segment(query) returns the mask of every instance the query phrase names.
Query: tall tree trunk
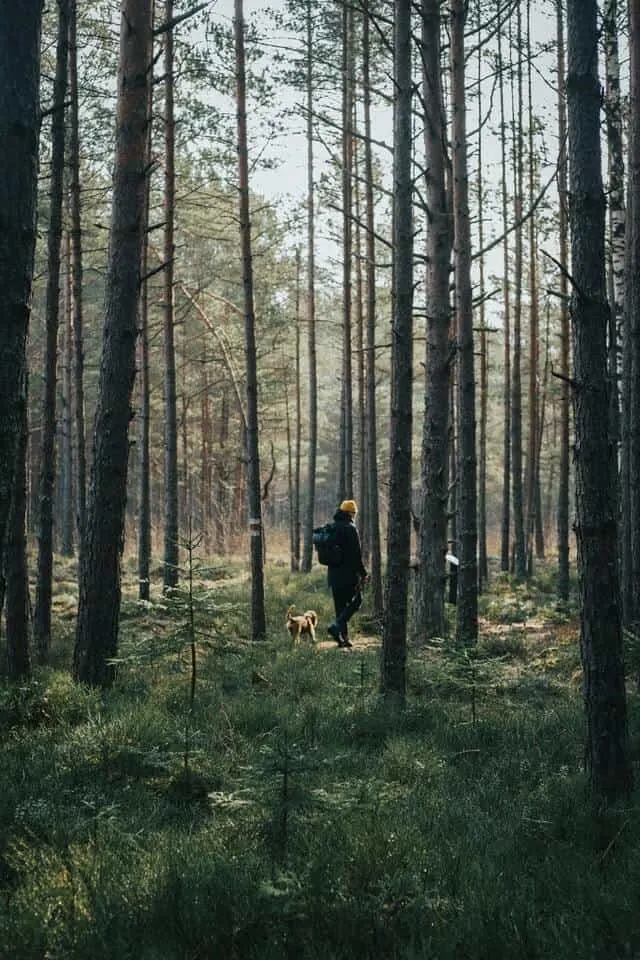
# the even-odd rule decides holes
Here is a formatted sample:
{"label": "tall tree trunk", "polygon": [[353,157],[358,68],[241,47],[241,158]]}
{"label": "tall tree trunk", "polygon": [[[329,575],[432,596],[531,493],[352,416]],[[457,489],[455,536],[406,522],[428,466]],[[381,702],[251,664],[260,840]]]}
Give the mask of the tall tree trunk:
{"label": "tall tree trunk", "polygon": [[27,493],[26,488],[27,479],[26,460],[28,440],[27,380],[26,373],[23,394],[22,428],[18,446],[13,493],[4,563],[6,615],[7,663],[9,680],[14,681],[22,680],[30,676],[31,664],[29,647],[30,637],[30,609],[26,530],[25,526]]}
{"label": "tall tree trunk", "polygon": [[513,114],[514,192],[514,218],[516,225],[514,244],[514,287],[515,293],[513,341],[512,394],[511,412],[512,422],[512,479],[514,522],[515,573],[520,580],[526,577],[526,545],[524,515],[522,453],[522,376],[521,372],[522,328],[523,233],[521,223],[523,208],[523,145],[522,141],[523,105],[522,36],[521,9],[518,3],[516,20],[517,38],[515,48],[518,56],[517,75],[517,107]]}
{"label": "tall tree trunk", "polygon": [[138,300],[147,170],[146,159],[149,86],[151,82],[152,26],[152,0],[123,0],[121,22],[116,125],[116,143],[111,225],[107,270],[105,317],[96,414],[85,545],[81,558],[79,600],[73,673],[78,681],[99,685],[109,684],[113,677],[113,668],[109,661],[116,655],[121,591],[120,568],[124,535],[131,400],[135,371]]}
{"label": "tall tree trunk", "polygon": [[630,99],[631,109],[629,131],[629,219],[631,225],[627,241],[628,270],[626,287],[627,317],[627,340],[625,347],[628,353],[627,369],[629,377],[628,387],[629,431],[629,504],[630,542],[630,568],[627,572],[631,582],[630,591],[633,598],[628,620],[633,629],[637,630],[640,619],[640,279],[640,176],[640,7],[636,0],[629,0],[629,27],[631,60],[630,71]]}
{"label": "tall tree trunk", "polygon": [[[538,437],[539,345],[539,319],[538,296],[536,219],[533,213],[529,218],[529,365],[528,390],[529,422],[526,493],[527,497],[526,510],[526,538],[527,572],[530,577],[533,573],[534,541],[538,485],[538,468],[537,459]],[[527,93],[528,129],[528,166],[529,208],[531,211],[535,198],[534,118],[533,113],[531,27],[531,0],[527,0],[526,17]]]}
{"label": "tall tree trunk", "polygon": [[296,540],[295,531],[295,512],[294,507],[296,495],[294,487],[294,458],[290,404],[289,399],[290,365],[288,359],[283,353],[283,382],[285,409],[285,432],[287,459],[287,479],[289,510],[288,516],[289,526],[290,568],[292,572],[297,571],[295,549]]}
{"label": "tall tree trunk", "polygon": [[416,578],[414,616],[416,636],[423,640],[446,635],[445,601],[448,510],[450,391],[453,345],[451,341],[451,308],[449,291],[452,242],[451,200],[446,183],[446,155],[447,129],[442,89],[441,28],[439,0],[423,0],[421,52],[422,56],[426,185],[425,194],[429,223],[426,239],[426,271],[425,284],[427,335],[425,363],[425,409],[422,437],[421,468],[421,491],[422,503],[418,547],[419,564]]}
{"label": "tall tree trunk", "polygon": [[503,396],[504,409],[503,432],[503,446],[501,548],[501,572],[507,572],[510,568],[511,487],[511,397],[512,393],[511,372],[511,293],[509,279],[510,266],[507,228],[508,223],[507,150],[507,134],[504,89],[504,76],[506,69],[502,53],[502,24],[497,32],[498,44],[499,92],[500,112],[501,186],[502,229],[504,234],[503,249],[503,317],[504,339],[504,373]]}
{"label": "tall tree trunk", "polygon": [[616,481],[614,449],[609,437],[609,386],[607,376],[606,332],[609,321],[604,268],[605,199],[602,183],[600,137],[600,89],[597,66],[597,43],[598,29],[596,0],[567,0],[567,35],[568,57],[567,90],[569,149],[571,246],[573,286],[570,309],[574,344],[574,378],[573,401],[575,417],[576,527],[581,607],[581,646],[587,726],[586,765],[592,791],[600,801],[612,801],[630,793],[632,776],[629,756],[617,562]]}
{"label": "tall tree trunk", "polygon": [[363,86],[365,139],[364,143],[366,242],[366,354],[365,369],[366,391],[366,466],[368,478],[368,512],[369,566],[371,582],[371,603],[372,615],[378,622],[382,622],[383,604],[382,570],[379,513],[377,437],[376,371],[375,367],[376,347],[376,266],[375,243],[375,218],[373,188],[373,163],[371,139],[370,22],[369,0],[366,1],[363,11]]}
{"label": "tall tree trunk", "polygon": [[228,508],[230,501],[228,486],[228,476],[226,446],[229,436],[229,419],[230,411],[227,390],[223,388],[220,403],[220,410],[218,418],[218,448],[215,463],[214,523],[214,550],[220,556],[225,556],[227,543],[225,538],[228,526],[227,518],[229,514]]}
{"label": "tall tree trunk", "polygon": [[629,24],[630,78],[628,145],[628,213],[626,223],[626,267],[623,334],[622,381],[621,508],[621,562],[623,623],[629,629],[633,629],[640,615],[637,539],[640,535],[636,526],[640,520],[640,479],[637,475],[640,451],[640,389],[638,382],[640,370],[640,231],[637,221],[640,214],[640,87],[640,4],[635,0],[630,0],[628,11]]}
{"label": "tall tree trunk", "polygon": [[211,408],[210,383],[208,366],[207,339],[203,335],[202,342],[201,365],[201,412],[200,416],[201,424],[201,526],[203,533],[203,542],[205,555],[209,556],[211,552],[212,540],[213,511],[212,507],[213,489],[213,434]]}
{"label": "tall tree trunk", "polygon": [[61,494],[60,551],[63,556],[72,557],[74,546],[73,457],[72,404],[73,329],[73,303],[71,279],[71,240],[69,231],[65,231],[65,257],[63,312],[64,321],[62,387],[62,422],[60,482]]}
{"label": "tall tree trunk", "polygon": [[568,232],[567,143],[564,22],[563,17],[563,0],[557,0],[556,7],[557,29],[558,134],[559,144],[558,171],[560,276],[559,280],[560,302],[560,372],[561,376],[559,481],[557,515],[558,585],[559,599],[566,601],[569,596],[569,540],[570,406],[569,378],[570,374],[570,324],[568,304],[568,269],[569,265]]}
{"label": "tall tree trunk", "polygon": [[23,396],[22,392],[26,365],[26,340],[29,321],[36,231],[35,227],[39,126],[40,35],[42,0],[26,0],[18,6],[10,0],[0,2],[0,299],[0,466],[0,557],[3,556],[11,501],[17,450],[22,431]]}
{"label": "tall tree trunk", "polygon": [[458,643],[472,643],[477,640],[478,622],[477,506],[476,495],[475,385],[473,321],[471,275],[471,250],[466,135],[464,26],[466,6],[463,0],[451,0],[451,75],[453,120],[452,129],[453,207],[454,232],[455,308],[457,327],[458,359],[458,404],[457,413],[458,435],[457,477],[458,491],[458,557],[457,624],[456,635]]}
{"label": "tall tree trunk", "polygon": [[252,262],[246,110],[243,0],[234,0],[234,21],[236,60],[237,104],[238,169],[239,177],[239,213],[242,251],[245,324],[245,344],[247,399],[247,476],[252,587],[251,600],[251,639],[256,640],[264,639],[266,632],[266,620],[264,600],[263,535],[260,490],[258,399]]}
{"label": "tall tree trunk", "polygon": [[[487,515],[487,441],[488,419],[488,336],[486,322],[485,295],[485,260],[483,252],[484,242],[484,203],[482,71],[483,65],[482,48],[479,48],[477,59],[477,109],[478,131],[477,178],[476,176],[479,261],[478,268],[480,382],[479,463],[478,492],[478,590],[483,591],[488,582]],[[482,28],[482,11],[478,4],[478,30],[480,36]]]}
{"label": "tall tree trunk", "polygon": [[354,136],[354,196],[355,218],[355,270],[356,274],[355,295],[355,379],[357,387],[357,441],[356,445],[357,455],[357,497],[361,517],[360,530],[362,553],[365,565],[369,558],[369,528],[370,524],[368,494],[368,479],[366,467],[366,446],[365,442],[366,418],[364,324],[365,317],[364,298],[364,288],[361,216],[361,190],[362,174],[360,168],[357,136]]}
{"label": "tall tree trunk", "polygon": [[[176,587],[179,577],[179,555],[178,444],[176,366],[174,334],[174,268],[175,158],[174,83],[173,28],[169,26],[164,35],[164,129],[165,133],[164,226],[164,391],[165,417],[165,507],[163,588]],[[165,0],[165,23],[171,25],[173,18],[173,0]]]}
{"label": "tall tree trunk", "polygon": [[342,70],[342,190],[343,222],[343,342],[340,435],[340,466],[338,484],[338,502],[347,497],[353,497],[353,401],[352,378],[352,313],[353,301],[352,278],[353,236],[352,224],[353,132],[353,15],[351,5],[346,3],[343,7],[342,21],[343,39]]}
{"label": "tall tree trunk", "polygon": [[83,321],[83,297],[82,293],[83,277],[80,172],[78,75],[77,54],[77,0],[68,0],[69,4],[69,132],[68,157],[70,176],[71,258],[73,306],[75,451],[76,455],[76,523],[80,553],[86,521],[86,449],[85,426]]}
{"label": "tall tree trunk", "polygon": [[292,570],[299,571],[301,562],[300,547],[300,506],[301,449],[302,441],[301,368],[301,324],[300,301],[301,269],[301,256],[299,248],[296,248],[296,288],[295,311],[295,412],[296,410],[293,477],[294,498],[291,503],[292,515]]}
{"label": "tall tree trunk", "polygon": [[394,189],[393,250],[394,264],[391,375],[390,467],[387,536],[387,570],[385,588],[385,611],[381,671],[381,692],[403,702],[406,694],[407,608],[411,529],[412,449],[413,317],[413,236],[412,143],[411,0],[395,0],[394,79],[394,148],[393,171]]}
{"label": "tall tree trunk", "polygon": [[[151,541],[151,486],[150,433],[151,412],[150,405],[150,369],[148,319],[148,284],[147,280],[149,241],[150,175],[146,184],[144,207],[144,225],[141,255],[141,273],[142,279],[138,312],[139,320],[138,361],[139,377],[139,428],[138,441],[139,445],[138,534],[138,599],[149,601],[150,597]],[[153,124],[150,119],[147,130],[146,161],[150,166],[152,152]],[[152,118],[153,100],[153,82],[149,87],[148,117]],[[152,0],[152,26],[154,21],[155,4]]]}
{"label": "tall tree trunk", "polygon": [[306,67],[307,127],[306,131],[307,145],[307,323],[308,345],[309,387],[309,429],[307,467],[307,492],[303,542],[302,571],[307,573],[311,570],[313,555],[312,535],[314,524],[315,514],[318,425],[317,403],[318,399],[315,306],[315,197],[314,174],[313,129],[313,99],[314,95],[313,74],[313,35],[312,24],[313,0],[307,0],[306,13]]}
{"label": "tall tree trunk", "polygon": [[50,184],[46,300],[46,344],[44,366],[44,388],[42,418],[42,431],[37,576],[34,624],[35,644],[39,661],[46,662],[51,638],[51,612],[53,561],[53,502],[54,498],[57,370],[60,282],[60,271],[65,141],[65,111],[64,107],[67,79],[68,41],[69,34],[67,0],[58,0],[58,27],[51,135],[51,179]]}
{"label": "tall tree trunk", "polygon": [[611,400],[612,434],[618,444],[620,439],[620,423],[618,378],[620,333],[623,321],[625,254],[625,209],[624,186],[625,168],[624,159],[622,102],[620,88],[620,73],[617,20],[618,16],[618,0],[606,0],[603,9],[603,21],[602,26],[605,50],[606,90],[604,99],[608,152],[608,183],[610,237],[609,260],[610,264],[611,314],[609,345],[609,372],[611,383]]}

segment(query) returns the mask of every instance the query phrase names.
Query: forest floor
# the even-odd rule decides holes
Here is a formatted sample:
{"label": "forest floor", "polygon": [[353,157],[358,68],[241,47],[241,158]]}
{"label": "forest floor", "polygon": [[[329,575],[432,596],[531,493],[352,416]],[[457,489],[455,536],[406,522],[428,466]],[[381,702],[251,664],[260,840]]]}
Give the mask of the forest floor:
{"label": "forest floor", "polygon": [[[74,564],[57,561],[52,662],[18,687],[0,683],[0,960],[291,960],[419,960],[567,960],[627,960],[640,957],[640,806],[635,795],[606,812],[592,806],[583,771],[583,719],[576,597],[561,605],[554,596],[554,570],[542,567],[527,585],[496,575],[480,601],[480,636],[476,646],[460,648],[446,638],[408,649],[406,703],[401,707],[379,697],[380,641],[366,603],[353,619],[353,649],[341,651],[323,633],[332,611],[323,570],[302,577],[277,564],[266,568],[267,640],[249,641],[249,581],[242,563],[199,562],[191,596],[183,586],[165,597],[155,570],[151,602],[138,601],[133,564],[125,569],[116,682],[106,692],[78,686],[71,679],[76,597]],[[318,643],[292,646],[284,625],[288,604],[319,612]],[[633,757],[640,733],[635,667],[630,666],[628,708]]]}

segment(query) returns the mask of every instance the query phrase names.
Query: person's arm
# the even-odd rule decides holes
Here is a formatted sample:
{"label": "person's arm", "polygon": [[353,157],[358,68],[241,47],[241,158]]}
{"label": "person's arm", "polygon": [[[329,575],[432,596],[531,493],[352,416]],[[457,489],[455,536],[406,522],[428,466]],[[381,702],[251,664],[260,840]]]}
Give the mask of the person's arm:
{"label": "person's arm", "polygon": [[354,565],[359,577],[363,580],[367,578],[368,574],[366,569],[364,566],[362,557],[361,544],[358,532],[354,525],[353,530],[355,535],[354,540],[354,558],[355,562]]}

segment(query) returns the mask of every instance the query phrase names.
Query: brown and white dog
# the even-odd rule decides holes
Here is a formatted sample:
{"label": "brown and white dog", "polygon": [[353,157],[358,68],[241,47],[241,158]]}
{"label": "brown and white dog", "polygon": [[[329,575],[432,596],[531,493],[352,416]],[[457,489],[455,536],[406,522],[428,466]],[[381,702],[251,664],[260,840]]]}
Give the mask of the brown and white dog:
{"label": "brown and white dog", "polygon": [[300,615],[295,615],[295,606],[291,605],[287,610],[286,617],[286,626],[289,634],[294,644],[300,642],[306,635],[314,644],[316,640],[315,630],[318,623],[318,618],[315,611],[309,610]]}

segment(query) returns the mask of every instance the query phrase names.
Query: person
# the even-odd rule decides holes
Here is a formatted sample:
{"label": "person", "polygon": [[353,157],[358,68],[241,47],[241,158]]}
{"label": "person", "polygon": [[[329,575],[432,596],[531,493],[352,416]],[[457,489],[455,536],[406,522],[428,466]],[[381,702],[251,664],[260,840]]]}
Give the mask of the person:
{"label": "person", "polygon": [[354,500],[343,500],[333,519],[336,526],[336,540],[341,549],[341,560],[339,565],[328,567],[328,584],[332,591],[335,610],[335,619],[328,627],[328,632],[340,647],[353,647],[349,637],[348,622],[362,604],[362,587],[367,581],[368,575],[363,563],[359,534],[355,525],[355,518],[357,514],[357,506]]}

